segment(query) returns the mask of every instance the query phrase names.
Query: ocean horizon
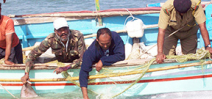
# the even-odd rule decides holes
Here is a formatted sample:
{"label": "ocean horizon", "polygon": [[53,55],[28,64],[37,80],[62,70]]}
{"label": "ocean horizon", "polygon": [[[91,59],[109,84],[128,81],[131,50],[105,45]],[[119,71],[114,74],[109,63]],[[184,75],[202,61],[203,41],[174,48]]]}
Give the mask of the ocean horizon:
{"label": "ocean horizon", "polygon": [[[66,11],[86,11],[84,10],[91,11],[96,11],[95,4],[95,0],[7,0],[6,3],[3,3],[3,0],[0,0],[0,1],[2,4],[2,15],[11,15],[9,14],[16,15],[33,14],[44,13],[61,12]],[[125,0],[99,0],[100,8],[100,10],[114,9],[119,8],[139,8],[146,7],[147,4],[156,3],[162,3],[166,1],[167,0],[129,0],[131,1]],[[202,0],[202,2],[207,1],[211,1],[209,0]]]}

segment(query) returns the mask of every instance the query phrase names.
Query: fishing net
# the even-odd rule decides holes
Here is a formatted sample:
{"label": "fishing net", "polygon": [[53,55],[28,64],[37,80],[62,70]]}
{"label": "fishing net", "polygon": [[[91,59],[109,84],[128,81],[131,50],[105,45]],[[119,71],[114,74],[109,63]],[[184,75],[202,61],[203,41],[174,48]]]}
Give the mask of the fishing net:
{"label": "fishing net", "polygon": [[[96,72],[96,71],[94,68],[90,73],[90,78],[91,78],[88,83],[91,84],[100,84],[101,87],[101,82],[104,88],[104,84],[102,83],[107,83],[112,85],[110,87],[106,86],[105,87],[105,91],[104,89],[100,90],[98,89],[97,91],[96,89],[91,87],[90,89],[88,86],[88,91],[89,95],[94,96],[97,98],[101,98],[102,99],[103,97],[106,99],[110,98],[114,98],[118,96],[129,89],[130,88],[135,84],[143,77],[145,73],[148,69],[150,65],[154,62],[155,59],[152,59],[152,60],[145,64],[146,65],[138,66],[131,66],[126,68],[122,67],[121,66],[122,71],[121,69],[120,71],[120,67],[108,68],[104,68],[100,71],[102,72]],[[66,71],[65,71],[60,74],[64,75],[62,76],[74,84],[80,87],[79,81],[77,80],[73,80],[74,77],[78,77],[78,75],[75,76],[71,75]],[[125,84],[122,82],[127,82],[128,86],[127,84],[128,87],[123,87],[123,89],[119,90],[120,91],[114,90],[114,88],[118,88],[116,85],[117,83],[121,83]],[[59,62],[56,60],[48,63],[57,63],[58,67],[62,67],[67,65],[66,64]],[[117,82],[118,78],[120,81]],[[129,78],[133,78],[134,79],[129,79]],[[107,93],[106,91],[107,89]],[[134,74],[136,75],[133,75]],[[120,86],[119,88],[120,89]]]}
{"label": "fishing net", "polygon": [[[149,76],[146,74],[149,69],[150,66],[155,63],[155,58],[152,58],[151,60],[142,65],[131,66],[119,67],[110,67],[110,66],[102,68],[101,72],[97,72],[94,68],[89,74],[90,75],[89,80],[88,91],[89,97],[94,97],[98,99],[120,98],[123,94],[126,95],[131,95],[136,94],[141,91],[144,86],[142,85],[138,86],[136,85],[144,76],[145,75]],[[197,50],[196,54],[190,54],[177,56],[169,55],[171,56],[166,56],[168,60],[169,59],[173,59],[177,61],[178,62],[185,62],[189,60],[198,60],[203,59],[210,58],[210,53],[203,48]],[[64,75],[62,76],[77,86],[80,87],[78,79],[79,71],[81,69],[70,69],[70,71],[65,71],[60,74]],[[60,67],[66,66],[67,64],[59,62],[56,60],[48,63],[57,63],[57,66]],[[81,94],[81,90],[77,90],[80,92]],[[137,92],[134,91],[137,90]]]}
{"label": "fishing net", "polygon": [[[140,90],[138,89],[141,87],[143,86],[138,87],[133,87],[134,85],[138,83],[148,70],[151,65],[151,64],[155,63],[155,58],[153,58],[153,59],[149,61],[142,65],[135,66],[117,67],[113,67],[107,68],[109,67],[101,68],[103,69],[99,72],[98,72],[94,69],[90,72],[89,83],[88,87],[88,91],[89,95],[93,96],[97,98],[102,99],[114,98],[121,97],[123,93],[127,92],[128,93],[135,94],[129,91],[132,91],[132,89],[137,88],[136,90]],[[189,60],[196,60],[205,59],[210,57],[210,53],[203,48],[197,50],[196,54],[191,54],[176,56],[173,55],[167,56],[167,59],[173,59],[177,61],[178,62],[185,62]],[[75,79],[74,80],[72,79],[78,77],[78,74],[74,75],[76,76],[71,75],[66,71],[65,71],[61,73],[63,74],[62,75],[71,82],[80,87],[79,82],[79,81]],[[59,67],[66,66],[65,64],[58,62],[58,65]],[[102,88],[97,88],[100,87]]]}

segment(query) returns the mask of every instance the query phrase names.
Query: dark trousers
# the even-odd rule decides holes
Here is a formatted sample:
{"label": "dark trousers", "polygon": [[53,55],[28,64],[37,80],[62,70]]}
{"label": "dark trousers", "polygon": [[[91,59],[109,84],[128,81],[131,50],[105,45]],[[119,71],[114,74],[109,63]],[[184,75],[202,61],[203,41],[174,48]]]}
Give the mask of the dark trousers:
{"label": "dark trousers", "polygon": [[[179,31],[173,35],[169,37],[168,36],[175,31],[176,30],[174,30],[169,27],[166,29],[165,36],[166,39],[164,41],[164,45],[163,47],[165,56],[166,55],[176,55],[176,51],[175,50],[177,46],[178,40],[180,40],[182,51],[183,54],[196,53],[197,45],[197,32],[199,28],[199,26],[194,26],[194,27],[187,31]],[[167,37],[169,38],[166,38]]]}
{"label": "dark trousers", "polygon": [[[11,47],[11,52],[9,57],[8,60],[17,64],[18,63],[19,64],[23,64],[23,60],[22,49],[20,42],[18,42],[20,43],[16,46],[12,48]],[[1,59],[5,57],[5,49],[1,48],[0,48],[0,59]]]}

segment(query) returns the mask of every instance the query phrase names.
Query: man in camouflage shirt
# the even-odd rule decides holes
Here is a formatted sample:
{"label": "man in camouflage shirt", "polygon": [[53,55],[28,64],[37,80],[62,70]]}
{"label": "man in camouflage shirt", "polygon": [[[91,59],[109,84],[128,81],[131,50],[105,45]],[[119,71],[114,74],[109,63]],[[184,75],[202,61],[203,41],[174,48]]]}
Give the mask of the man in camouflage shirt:
{"label": "man in camouflage shirt", "polygon": [[30,70],[33,66],[33,61],[43,53],[49,48],[51,47],[52,49],[52,53],[54,53],[56,57],[59,62],[66,62],[68,63],[73,62],[69,65],[64,67],[59,67],[54,70],[57,74],[67,70],[74,67],[80,66],[82,61],[82,57],[85,50],[86,49],[85,46],[83,34],[76,30],[69,30],[69,27],[65,18],[59,18],[55,20],[53,24],[54,26],[54,32],[56,33],[52,33],[45,38],[38,47],[35,48],[30,52],[26,61],[25,75],[21,78],[21,80],[24,84],[29,78],[29,72]]}

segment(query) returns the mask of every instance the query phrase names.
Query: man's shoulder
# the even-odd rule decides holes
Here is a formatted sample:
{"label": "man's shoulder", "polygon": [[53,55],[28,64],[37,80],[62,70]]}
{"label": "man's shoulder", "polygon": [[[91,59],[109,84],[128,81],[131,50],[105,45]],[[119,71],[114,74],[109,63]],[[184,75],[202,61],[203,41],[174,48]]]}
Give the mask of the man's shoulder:
{"label": "man's shoulder", "polygon": [[195,10],[197,10],[199,5],[201,5],[201,0],[191,0],[191,4],[192,2],[191,7],[192,8]]}
{"label": "man's shoulder", "polygon": [[51,33],[46,37],[49,38],[54,38],[55,37],[55,33]]}
{"label": "man's shoulder", "polygon": [[97,47],[96,44],[96,40],[94,40],[90,46],[89,46],[87,50],[91,51],[95,51]]}
{"label": "man's shoulder", "polygon": [[95,40],[87,49],[84,54],[87,55],[95,56],[95,52],[97,51],[96,48],[97,50],[97,46],[95,46]]}
{"label": "man's shoulder", "polygon": [[170,15],[171,11],[174,9],[174,5],[173,4],[174,0],[168,0],[163,4],[162,9],[167,15]]}
{"label": "man's shoulder", "polygon": [[111,31],[112,38],[113,37],[120,37],[118,33],[114,31]]}
{"label": "man's shoulder", "polygon": [[47,42],[52,42],[50,41],[54,40],[55,36],[55,33],[51,33],[42,41],[44,44],[44,41],[46,45]]}
{"label": "man's shoulder", "polygon": [[191,0],[191,3],[198,4],[196,3],[201,3],[201,0]]}
{"label": "man's shoulder", "polygon": [[2,16],[4,20],[12,20],[10,17],[3,15]]}
{"label": "man's shoulder", "polygon": [[74,30],[70,29],[72,35],[74,35],[76,37],[83,36],[83,34],[79,31],[78,30]]}
{"label": "man's shoulder", "polygon": [[2,16],[2,21],[6,24],[8,22],[13,22],[13,21],[10,17],[3,15]]}
{"label": "man's shoulder", "polygon": [[113,31],[111,32],[112,38],[114,41],[119,41],[119,39],[121,39],[120,35],[116,32]]}

